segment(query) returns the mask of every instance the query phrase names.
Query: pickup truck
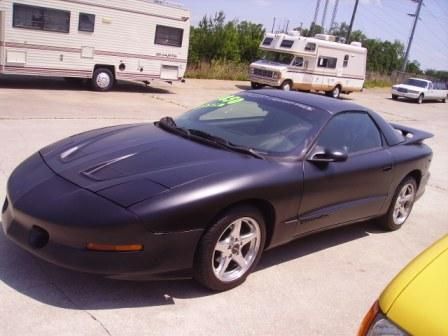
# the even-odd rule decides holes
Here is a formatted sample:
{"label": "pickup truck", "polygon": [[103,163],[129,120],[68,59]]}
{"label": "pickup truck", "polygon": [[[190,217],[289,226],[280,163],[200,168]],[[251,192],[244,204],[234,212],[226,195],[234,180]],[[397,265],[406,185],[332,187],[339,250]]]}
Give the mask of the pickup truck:
{"label": "pickup truck", "polygon": [[445,83],[434,83],[428,80],[413,78],[411,78],[407,80],[406,79],[405,83],[393,86],[391,91],[392,99],[396,100],[401,97],[413,100],[420,104],[425,100],[440,100],[445,103],[448,95],[448,91]]}

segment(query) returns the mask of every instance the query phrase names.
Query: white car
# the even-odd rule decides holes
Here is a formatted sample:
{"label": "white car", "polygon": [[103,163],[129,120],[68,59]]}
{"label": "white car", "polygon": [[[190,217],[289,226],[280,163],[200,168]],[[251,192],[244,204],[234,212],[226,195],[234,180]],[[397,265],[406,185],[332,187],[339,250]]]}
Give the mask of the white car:
{"label": "white car", "polygon": [[414,100],[420,104],[425,100],[440,100],[446,102],[448,94],[446,84],[442,83],[434,83],[428,80],[413,78],[411,78],[407,80],[406,79],[405,83],[393,86],[391,91],[392,99],[396,100],[400,97],[406,98]]}

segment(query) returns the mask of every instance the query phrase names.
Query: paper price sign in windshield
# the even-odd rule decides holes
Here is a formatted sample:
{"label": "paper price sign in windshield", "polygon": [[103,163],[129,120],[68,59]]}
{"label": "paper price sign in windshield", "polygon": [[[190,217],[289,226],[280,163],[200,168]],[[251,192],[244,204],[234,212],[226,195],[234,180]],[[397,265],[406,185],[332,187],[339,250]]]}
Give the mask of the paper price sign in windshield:
{"label": "paper price sign in windshield", "polygon": [[228,105],[231,105],[239,103],[245,100],[241,97],[239,96],[231,95],[219,99],[213,102],[203,105],[203,107],[215,107],[219,108],[220,107],[224,107]]}

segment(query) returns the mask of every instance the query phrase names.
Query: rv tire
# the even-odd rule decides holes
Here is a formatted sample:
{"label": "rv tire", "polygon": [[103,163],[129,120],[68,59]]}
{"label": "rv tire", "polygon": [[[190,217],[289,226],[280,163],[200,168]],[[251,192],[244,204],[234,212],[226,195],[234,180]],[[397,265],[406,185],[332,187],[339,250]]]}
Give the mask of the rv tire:
{"label": "rv tire", "polygon": [[291,91],[293,87],[293,85],[292,81],[288,80],[285,80],[281,85],[279,88],[284,91]]}
{"label": "rv tire", "polygon": [[260,84],[255,82],[251,82],[251,88],[257,90],[255,89],[259,89],[263,86]]}
{"label": "rv tire", "polygon": [[99,68],[94,71],[94,72],[92,80],[92,86],[93,90],[103,92],[109,91],[114,85],[115,80],[113,74],[109,69],[103,68]]}
{"label": "rv tire", "polygon": [[326,92],[326,95],[333,98],[338,99],[339,99],[341,91],[341,87],[338,85],[334,87],[333,90],[329,91]]}

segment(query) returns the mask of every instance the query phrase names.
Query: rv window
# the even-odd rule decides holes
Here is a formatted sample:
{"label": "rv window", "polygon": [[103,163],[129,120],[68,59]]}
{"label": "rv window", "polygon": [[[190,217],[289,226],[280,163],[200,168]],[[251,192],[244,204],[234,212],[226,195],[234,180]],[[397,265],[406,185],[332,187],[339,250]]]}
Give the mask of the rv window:
{"label": "rv window", "polygon": [[343,67],[347,67],[348,65],[349,59],[349,55],[346,55],[344,56]]}
{"label": "rv window", "polygon": [[183,33],[183,29],[176,28],[158,25],[157,24],[156,31],[155,40],[155,44],[170,46],[178,47],[182,47]]}
{"label": "rv window", "polygon": [[305,51],[315,51],[316,49],[316,44],[314,43],[307,43],[305,47]]}
{"label": "rv window", "polygon": [[318,67],[329,68],[333,69],[336,68],[337,62],[337,58],[329,57],[319,57],[318,62]]}
{"label": "rv window", "polygon": [[283,40],[281,44],[281,47],[286,48],[291,48],[293,46],[294,42],[293,40]]}
{"label": "rv window", "polygon": [[301,57],[296,57],[294,60],[293,64],[291,65],[298,67],[303,67],[304,63],[304,59]]}
{"label": "rv window", "polygon": [[94,32],[95,24],[95,15],[93,14],[80,13],[79,16],[79,25],[78,27],[79,31],[88,32]]}
{"label": "rv window", "polygon": [[56,32],[69,33],[70,27],[70,12],[61,10],[40,7],[18,4],[14,4],[13,11],[13,27]]}
{"label": "rv window", "polygon": [[263,42],[263,45],[270,45],[272,43],[273,39],[274,38],[269,37],[266,37]]}
{"label": "rv window", "polygon": [[264,52],[263,59],[267,61],[283,64],[288,65],[290,65],[294,57],[294,55],[285,53],[281,53],[270,51],[266,51],[268,52]]}

